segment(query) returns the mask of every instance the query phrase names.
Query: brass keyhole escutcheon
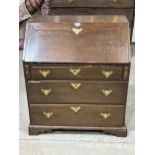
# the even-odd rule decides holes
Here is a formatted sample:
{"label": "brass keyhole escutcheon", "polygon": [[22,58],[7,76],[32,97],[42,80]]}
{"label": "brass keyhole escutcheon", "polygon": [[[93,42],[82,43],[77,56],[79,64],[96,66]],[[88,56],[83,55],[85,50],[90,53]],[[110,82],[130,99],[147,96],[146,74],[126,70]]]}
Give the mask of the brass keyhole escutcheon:
{"label": "brass keyhole escutcheon", "polygon": [[113,73],[113,71],[104,71],[103,69],[102,73],[105,77],[106,78],[110,78]]}
{"label": "brass keyhole escutcheon", "polygon": [[70,69],[69,71],[75,76],[79,74],[81,70],[79,69]]}
{"label": "brass keyhole escutcheon", "polygon": [[72,89],[73,87],[76,91],[77,90],[81,87],[81,83],[71,83]]}
{"label": "brass keyhole escutcheon", "polygon": [[69,108],[76,113],[80,111],[81,107],[80,106],[76,107],[72,106]]}
{"label": "brass keyhole escutcheon", "polygon": [[53,90],[49,89],[41,89],[41,92],[46,96],[48,96],[51,92]]}
{"label": "brass keyhole escutcheon", "polygon": [[48,70],[42,70],[44,71],[40,70],[39,69],[39,73],[45,78],[50,74],[50,71]]}
{"label": "brass keyhole escutcheon", "polygon": [[102,92],[105,96],[109,96],[112,92],[112,90],[111,89],[107,90],[108,89],[103,89]]}
{"label": "brass keyhole escutcheon", "polygon": [[53,116],[53,112],[43,112],[44,115],[48,118],[52,117]]}

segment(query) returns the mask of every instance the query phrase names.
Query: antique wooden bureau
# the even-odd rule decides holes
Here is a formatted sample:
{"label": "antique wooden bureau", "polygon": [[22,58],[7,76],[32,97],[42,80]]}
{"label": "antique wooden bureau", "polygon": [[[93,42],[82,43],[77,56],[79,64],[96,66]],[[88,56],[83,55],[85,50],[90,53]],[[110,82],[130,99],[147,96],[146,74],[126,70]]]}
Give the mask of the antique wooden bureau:
{"label": "antique wooden bureau", "polygon": [[49,16],[43,17],[39,16],[35,16],[27,23],[26,40],[24,50],[23,62],[25,77],[29,110],[30,117],[29,134],[32,135],[36,135],[40,133],[55,130],[97,130],[123,137],[127,135],[127,130],[125,124],[125,113],[128,84],[130,65],[130,45],[129,26],[128,21],[125,16]]}

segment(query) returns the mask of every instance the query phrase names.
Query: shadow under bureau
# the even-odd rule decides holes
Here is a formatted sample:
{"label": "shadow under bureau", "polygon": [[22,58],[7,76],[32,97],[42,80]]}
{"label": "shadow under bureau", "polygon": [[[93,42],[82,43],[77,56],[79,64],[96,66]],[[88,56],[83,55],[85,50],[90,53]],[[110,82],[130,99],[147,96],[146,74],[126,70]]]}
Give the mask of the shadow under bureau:
{"label": "shadow under bureau", "polygon": [[127,130],[125,124],[125,114],[127,93],[130,67],[130,45],[129,24],[125,16],[49,16],[43,17],[39,16],[35,16],[27,24],[25,48],[23,59],[23,63],[25,76],[28,103],[30,116],[29,135],[36,135],[40,133],[55,130],[96,130],[117,135],[122,137],[127,135]]}

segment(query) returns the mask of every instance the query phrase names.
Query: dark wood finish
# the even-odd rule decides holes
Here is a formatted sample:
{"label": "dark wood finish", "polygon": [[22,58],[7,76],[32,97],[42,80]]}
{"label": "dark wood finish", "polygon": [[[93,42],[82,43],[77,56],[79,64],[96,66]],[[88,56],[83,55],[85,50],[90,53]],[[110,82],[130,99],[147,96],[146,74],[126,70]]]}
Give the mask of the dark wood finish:
{"label": "dark wood finish", "polygon": [[[127,136],[127,130],[125,126],[125,113],[127,93],[128,83],[130,68],[130,50],[129,27],[127,19],[123,16],[53,16],[41,17],[37,16],[30,20],[27,26],[26,40],[23,61],[24,70],[26,85],[30,118],[29,133],[31,135],[36,135],[43,132],[54,130],[91,130],[102,131],[122,137]],[[78,31],[80,28],[84,29],[77,35],[73,33],[73,29]],[[110,77],[102,73],[103,70],[110,72],[112,71]],[[75,27],[73,23],[81,23],[81,27]],[[70,71],[70,69],[79,70],[80,71]]]}
{"label": "dark wood finish", "polygon": [[110,7],[115,8],[121,8],[123,7],[130,8],[134,7],[134,0],[52,0],[51,2],[51,6],[54,7],[103,7],[107,8],[105,7],[112,8]]}
{"label": "dark wood finish", "polygon": [[[35,20],[30,20],[33,22],[28,24],[28,32],[26,33],[32,34],[27,36],[26,44],[25,49],[24,62],[39,62],[68,63],[86,63],[86,59],[88,63],[129,63],[130,59],[130,47],[128,44],[129,40],[129,28],[127,20],[123,15],[123,17],[119,16],[75,16],[62,16],[58,18],[57,16],[47,17],[47,16],[41,19],[43,20],[37,21],[45,24],[36,23]],[[74,34],[71,30],[75,27],[74,24],[78,22],[82,23],[81,24],[80,28],[84,30],[78,35]],[[99,40],[103,40],[100,43]],[[52,21],[47,24],[50,20]],[[63,55],[61,54],[63,50]]]}
{"label": "dark wood finish", "polygon": [[[45,64],[41,66],[39,65],[33,65],[31,68],[31,80],[76,80],[108,80],[106,81],[115,80],[119,80],[120,81],[124,79],[122,79],[123,69],[123,65],[94,65],[88,64],[80,65],[82,64],[72,65],[74,64],[66,65],[51,65]],[[42,72],[49,72],[49,73],[45,78],[42,74]],[[105,73],[108,72],[113,73],[108,77],[106,77],[104,73]],[[76,74],[72,74],[75,73],[71,71],[78,71],[78,73]]]}
{"label": "dark wood finish", "polygon": [[[75,100],[77,104],[78,103],[86,103],[86,104],[90,103],[94,104],[98,103],[111,104],[121,104],[126,102],[127,87],[128,83],[126,82],[111,82],[85,81],[66,81],[60,80],[62,81],[50,81],[46,82],[38,81],[28,81],[28,87],[29,97],[30,103],[57,103],[74,103]],[[103,92],[102,91],[105,90],[112,90],[111,94],[109,96],[105,96]],[[42,89],[47,90],[51,89],[51,92],[46,97],[42,91]],[[76,91],[72,86],[72,84],[79,84],[80,82],[81,86]]]}
{"label": "dark wood finish", "polygon": [[56,7],[52,7],[51,10],[51,14],[54,15],[93,15],[93,10],[95,9],[89,8],[81,8],[77,7],[79,8],[72,7],[68,8],[69,7],[58,7],[60,8]]}
{"label": "dark wood finish", "polygon": [[[32,114],[31,117],[31,124],[36,125],[44,125],[51,126],[49,125],[56,126],[73,126],[98,127],[117,127],[124,126],[124,121],[123,123],[124,115],[124,106],[120,105],[115,106],[113,105],[87,105],[75,104],[69,105],[71,104],[66,104],[60,105],[60,104],[40,105],[36,105],[32,104],[31,106],[30,104],[30,110]],[[107,113],[107,112],[111,114],[109,118],[105,119],[101,116],[101,113]],[[44,112],[53,112],[53,113],[52,117],[48,118],[44,115]],[[80,107],[80,109],[78,112],[74,112],[71,108],[72,107]]]}
{"label": "dark wood finish", "polygon": [[127,135],[127,129],[124,125],[124,127],[77,127],[79,128],[72,126],[51,126],[35,125],[29,125],[29,135],[39,135],[37,134],[53,131],[64,131],[66,130],[73,131],[71,130],[76,131],[76,130],[80,131],[78,130],[83,131],[99,131],[103,132],[107,134],[110,134],[115,135],[119,137],[126,137]]}

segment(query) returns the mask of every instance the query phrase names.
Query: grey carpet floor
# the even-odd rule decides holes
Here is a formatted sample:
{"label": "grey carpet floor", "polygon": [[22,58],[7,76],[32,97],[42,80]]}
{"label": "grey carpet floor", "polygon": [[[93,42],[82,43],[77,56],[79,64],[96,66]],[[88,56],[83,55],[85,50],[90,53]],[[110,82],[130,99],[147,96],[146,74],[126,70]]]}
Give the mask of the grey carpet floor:
{"label": "grey carpet floor", "polygon": [[20,155],[87,155],[85,154],[94,155],[130,155],[134,155],[135,139],[135,123],[134,125],[135,119],[135,108],[134,104],[135,104],[134,98],[135,92],[135,82],[134,75],[135,71],[134,69],[135,63],[134,56],[132,57],[131,70],[129,85],[127,101],[126,119],[126,123],[128,130],[128,135],[126,138],[122,138],[114,136],[96,132],[66,132],[55,131],[55,132],[41,134],[37,136],[28,136],[28,126],[29,122],[28,111],[27,101],[23,74],[22,61],[22,56],[23,52],[20,51],[20,87],[19,110],[20,124],[19,135]]}

